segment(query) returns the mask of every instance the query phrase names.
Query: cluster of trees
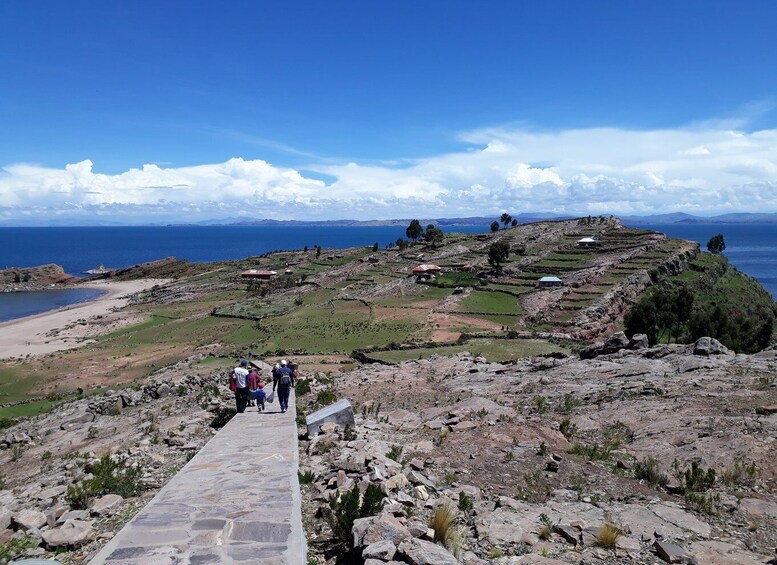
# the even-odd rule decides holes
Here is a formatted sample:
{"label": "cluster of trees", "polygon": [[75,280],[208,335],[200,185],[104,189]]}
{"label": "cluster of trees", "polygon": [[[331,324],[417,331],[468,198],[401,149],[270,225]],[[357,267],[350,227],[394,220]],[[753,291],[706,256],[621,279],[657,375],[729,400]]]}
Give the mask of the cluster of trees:
{"label": "cluster of trees", "polygon": [[498,221],[496,220],[491,224],[490,228],[492,232],[497,232],[500,228],[500,222],[504,225],[504,229],[508,229],[508,226],[513,227],[518,226],[518,221],[509,214],[505,212],[503,213]]}
{"label": "cluster of trees", "polygon": [[691,343],[704,336],[713,337],[728,347],[738,352],[749,353],[760,351],[768,346],[775,328],[775,312],[767,307],[756,307],[753,311],[745,312],[716,303],[708,303],[694,304],[694,295],[688,288],[659,288],[645,296],[635,304],[624,320],[627,335],[631,336],[638,332],[646,334],[651,345],[661,342]]}
{"label": "cluster of trees", "polygon": [[[444,232],[432,224],[428,224],[425,231],[418,219],[413,219],[406,229],[406,235],[413,243],[422,238],[434,248],[443,243],[444,238]],[[407,242],[401,238],[395,242],[400,249],[407,247]]]}

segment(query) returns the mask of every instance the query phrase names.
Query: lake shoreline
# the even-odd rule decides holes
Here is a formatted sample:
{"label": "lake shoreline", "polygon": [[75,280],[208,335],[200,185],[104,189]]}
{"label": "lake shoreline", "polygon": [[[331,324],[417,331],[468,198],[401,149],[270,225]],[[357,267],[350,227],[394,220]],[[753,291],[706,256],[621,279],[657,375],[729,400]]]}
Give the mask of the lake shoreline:
{"label": "lake shoreline", "polygon": [[[96,281],[92,283],[81,283],[71,288],[90,288],[106,292],[92,300],[20,318],[0,322],[0,359],[7,359],[51,353],[77,347],[95,336],[86,334],[78,321],[106,315],[127,305],[129,296],[166,282],[161,279],[141,279],[130,281]],[[120,316],[126,322],[130,317]]]}

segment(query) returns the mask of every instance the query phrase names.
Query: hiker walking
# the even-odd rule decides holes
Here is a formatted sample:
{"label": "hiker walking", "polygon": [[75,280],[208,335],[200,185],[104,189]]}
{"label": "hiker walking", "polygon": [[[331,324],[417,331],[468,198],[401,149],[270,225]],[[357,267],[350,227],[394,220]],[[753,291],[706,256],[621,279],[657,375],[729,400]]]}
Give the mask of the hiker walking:
{"label": "hiker walking", "polygon": [[249,372],[247,368],[248,364],[247,360],[241,360],[241,361],[239,366],[233,369],[233,374],[235,381],[235,390],[236,408],[238,413],[243,413],[248,403],[249,396],[248,379]]}
{"label": "hiker walking", "polygon": [[291,388],[294,386],[295,376],[295,372],[289,368],[287,360],[282,360],[279,369],[273,372],[273,391],[277,390],[281,412],[284,413],[288,408],[288,402]]}
{"label": "hiker walking", "polygon": [[264,390],[264,383],[257,370],[254,367],[248,376],[249,398],[253,401],[255,401],[259,412],[263,411],[265,406],[265,400],[266,396]]}

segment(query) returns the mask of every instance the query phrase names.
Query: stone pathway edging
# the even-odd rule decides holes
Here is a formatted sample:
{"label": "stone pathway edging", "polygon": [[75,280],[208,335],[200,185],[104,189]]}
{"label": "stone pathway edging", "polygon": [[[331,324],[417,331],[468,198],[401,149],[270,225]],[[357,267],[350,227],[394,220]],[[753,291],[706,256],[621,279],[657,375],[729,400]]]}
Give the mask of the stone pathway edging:
{"label": "stone pathway edging", "polygon": [[90,561],[90,565],[137,565],[212,564],[300,565],[306,563],[306,543],[302,526],[298,475],[299,461],[295,405],[292,397],[288,411],[281,415],[277,402],[268,405],[265,412],[257,413],[255,409],[237,415],[221,429],[99,553]]}

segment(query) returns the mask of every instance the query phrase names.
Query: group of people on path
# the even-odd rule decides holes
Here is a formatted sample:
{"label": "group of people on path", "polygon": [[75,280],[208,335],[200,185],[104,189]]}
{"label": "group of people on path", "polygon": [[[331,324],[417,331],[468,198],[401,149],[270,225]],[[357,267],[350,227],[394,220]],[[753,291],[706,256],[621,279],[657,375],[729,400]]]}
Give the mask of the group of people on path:
{"label": "group of people on path", "polygon": [[273,402],[277,390],[278,399],[281,413],[285,413],[288,408],[290,392],[295,383],[297,376],[296,366],[291,366],[285,359],[275,364],[272,370],[272,390],[268,395],[265,390],[265,383],[256,367],[250,366],[247,360],[243,359],[238,366],[231,371],[229,379],[230,389],[235,393],[236,408],[238,413],[243,413],[249,405],[256,405],[258,413],[265,409],[265,402]]}

